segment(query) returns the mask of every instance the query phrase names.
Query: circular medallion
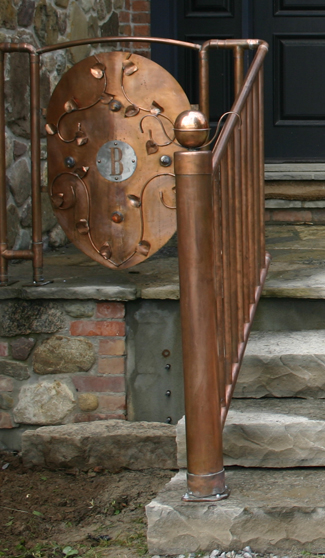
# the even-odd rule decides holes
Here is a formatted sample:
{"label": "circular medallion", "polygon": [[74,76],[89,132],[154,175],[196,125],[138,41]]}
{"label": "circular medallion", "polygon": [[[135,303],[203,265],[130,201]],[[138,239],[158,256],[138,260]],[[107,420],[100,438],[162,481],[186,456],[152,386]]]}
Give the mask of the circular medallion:
{"label": "circular medallion", "polygon": [[119,182],[125,181],[132,176],[136,169],[137,163],[137,157],[135,152],[129,144],[119,141],[108,141],[99,149],[96,162],[98,170],[103,177],[110,181]]}

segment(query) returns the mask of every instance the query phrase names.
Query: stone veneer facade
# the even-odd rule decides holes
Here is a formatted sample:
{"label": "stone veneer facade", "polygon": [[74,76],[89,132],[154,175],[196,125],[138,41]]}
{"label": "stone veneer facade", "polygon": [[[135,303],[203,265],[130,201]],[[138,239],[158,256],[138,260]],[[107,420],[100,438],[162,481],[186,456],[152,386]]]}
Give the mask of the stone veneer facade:
{"label": "stone veneer facade", "polygon": [[0,303],[0,429],[11,429],[23,425],[27,427],[111,419],[126,419],[125,361],[125,304],[120,302],[74,301],[24,301],[11,299]]}
{"label": "stone veneer facade", "polygon": [[[8,300],[0,303],[0,430],[2,434],[23,424],[23,429],[37,426],[110,419],[126,419],[125,370],[125,309],[123,303],[87,301],[30,301]],[[37,47],[85,38],[116,36],[150,36],[150,0],[0,0],[0,42],[27,42]],[[29,77],[28,58],[26,54],[14,53],[5,57],[7,210],[8,218],[8,248],[29,249],[31,242],[31,172],[29,118]],[[41,104],[44,114],[51,94],[62,75],[74,64],[93,53],[94,49],[86,46],[49,53],[41,57]],[[41,154],[42,176],[42,227],[44,248],[56,248],[68,242],[53,213],[47,191],[47,164],[46,143],[43,118]],[[107,45],[104,50],[123,49],[150,57],[148,42]],[[13,448],[19,437],[6,437],[4,445]]]}
{"label": "stone veneer facade", "polygon": [[[37,47],[85,38],[116,36],[150,36],[150,0],[0,0],[0,42],[27,42]],[[8,227],[8,248],[25,249],[30,248],[32,223],[31,206],[30,170],[31,166],[29,136],[29,79],[28,56],[22,52],[6,56],[5,92],[6,96],[6,152]],[[62,76],[73,64],[90,55],[94,51],[87,45],[81,47],[49,53],[41,56],[41,105],[45,112],[52,91]],[[53,214],[47,190],[46,144],[43,119],[42,126],[43,135],[41,152],[42,166],[42,227],[44,248],[66,245],[67,239]],[[151,53],[147,43],[140,42],[132,44],[123,43],[115,45],[116,49],[126,49],[148,57]],[[106,50],[112,50],[111,46],[107,45]]]}

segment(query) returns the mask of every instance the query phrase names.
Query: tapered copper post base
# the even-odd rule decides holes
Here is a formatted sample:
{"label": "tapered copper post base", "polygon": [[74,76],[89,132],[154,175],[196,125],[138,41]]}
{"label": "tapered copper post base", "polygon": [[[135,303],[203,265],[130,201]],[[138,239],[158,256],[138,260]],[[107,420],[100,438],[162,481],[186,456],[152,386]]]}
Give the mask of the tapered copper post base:
{"label": "tapered copper post base", "polygon": [[[225,484],[225,473],[224,469],[219,472],[210,474],[195,474],[187,473],[187,478],[188,492],[183,496],[182,500],[188,502],[198,502],[217,501],[225,499],[229,496],[230,492],[228,488]],[[204,496],[205,492],[210,492],[209,495]]]}

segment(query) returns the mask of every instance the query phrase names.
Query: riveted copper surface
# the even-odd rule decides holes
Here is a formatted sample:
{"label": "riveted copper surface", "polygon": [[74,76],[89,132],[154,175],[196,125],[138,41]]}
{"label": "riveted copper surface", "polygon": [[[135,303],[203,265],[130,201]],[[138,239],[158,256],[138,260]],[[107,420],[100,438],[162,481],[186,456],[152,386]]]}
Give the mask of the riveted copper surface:
{"label": "riveted copper surface", "polygon": [[98,54],[79,62],[65,74],[53,93],[47,113],[49,192],[54,210],[59,222],[69,239],[93,259],[111,268],[125,268],[143,261],[167,242],[176,229],[176,215],[175,184],[173,164],[165,169],[161,162],[162,155],[173,159],[174,152],[182,149],[173,142],[173,124],[179,113],[190,108],[186,95],[171,75],[152,61],[140,56],[123,52],[111,52]]}

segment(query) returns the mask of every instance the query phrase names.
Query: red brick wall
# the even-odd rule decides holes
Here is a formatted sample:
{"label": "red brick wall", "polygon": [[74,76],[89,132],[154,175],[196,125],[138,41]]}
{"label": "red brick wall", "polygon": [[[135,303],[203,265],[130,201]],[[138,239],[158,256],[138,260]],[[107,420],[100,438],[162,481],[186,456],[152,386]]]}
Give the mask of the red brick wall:
{"label": "red brick wall", "polygon": [[125,304],[118,302],[99,302],[96,306],[95,318],[73,321],[70,325],[70,332],[71,336],[91,337],[94,342],[98,341],[98,353],[97,370],[87,374],[74,376],[73,382],[78,393],[96,393],[99,401],[99,406],[94,413],[77,413],[74,418],[74,422],[81,422],[117,418],[124,419],[126,410],[125,365]]}
{"label": "red brick wall", "polygon": [[[124,9],[119,12],[119,32],[121,36],[128,36],[143,37],[150,36],[150,1],[144,0],[125,0],[124,5]],[[134,50],[133,51],[144,56],[150,57],[150,47],[148,43],[142,42],[137,42],[126,45]]]}

